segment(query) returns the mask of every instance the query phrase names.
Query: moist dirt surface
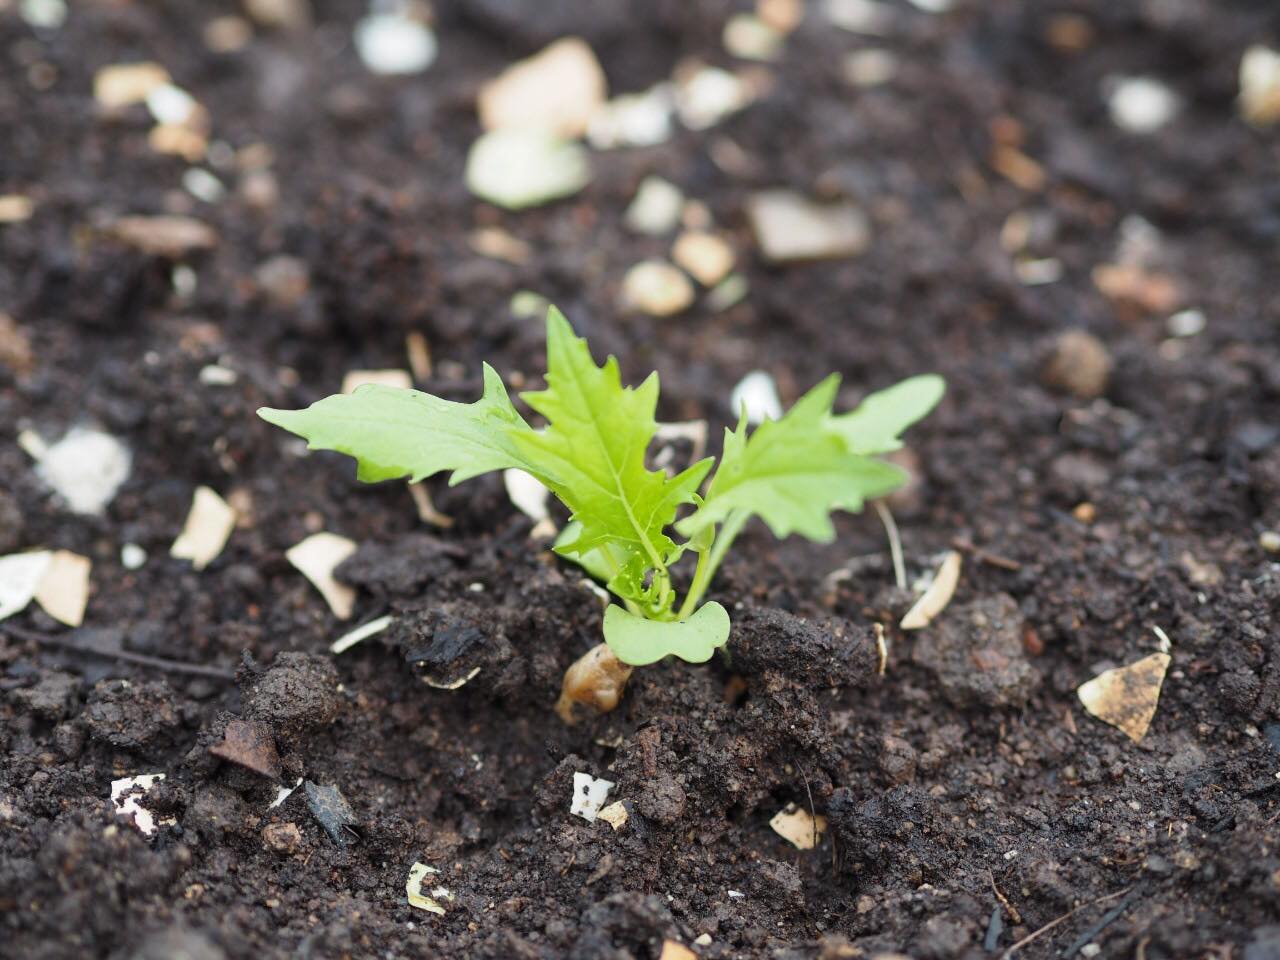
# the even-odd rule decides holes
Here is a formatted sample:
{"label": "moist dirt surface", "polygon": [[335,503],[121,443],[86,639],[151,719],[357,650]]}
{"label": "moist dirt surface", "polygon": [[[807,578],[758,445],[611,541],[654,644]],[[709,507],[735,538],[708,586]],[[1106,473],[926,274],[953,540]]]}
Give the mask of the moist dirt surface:
{"label": "moist dirt surface", "polygon": [[[835,29],[814,3],[773,64],[734,62],[720,44],[731,3],[436,2],[439,60],[420,77],[377,78],[362,67],[350,39],[364,4],[323,0],[294,26],[265,24],[308,5],[204,3],[74,2],[62,27],[32,27],[19,12],[48,4],[0,2],[0,193],[29,196],[35,212],[0,229],[0,487],[0,552],[57,547],[92,559],[91,594],[83,627],[66,628],[33,605],[0,626],[0,955],[18,958],[306,957],[675,958],[675,942],[709,958],[988,957],[1018,947],[1020,957],[1280,957],[1280,567],[1261,535],[1280,529],[1280,139],[1239,119],[1237,66],[1250,44],[1280,42],[1280,13],[1272,2],[964,2],[941,14],[894,2],[868,34]],[[754,368],[773,374],[785,404],[832,369],[844,375],[840,407],[912,373],[939,371],[950,384],[941,408],[908,435],[914,486],[891,499],[913,585],[954,548],[965,561],[952,605],[918,634],[896,629],[915,594],[898,589],[876,514],[841,517],[837,542],[819,547],[749,527],[712,588],[735,622],[727,659],[639,668],[618,711],[566,728],[552,711],[563,669],[600,639],[601,602],[508,501],[500,477],[426,486],[449,528],[422,523],[404,483],[358,486],[348,459],[315,453],[253,416],[257,406],[297,407],[336,390],[348,369],[406,368],[406,336],[422,334],[434,364],[418,387],[470,401],[485,359],[516,389],[541,382],[543,325],[508,306],[520,289],[549,297],[632,382],[658,368],[663,421],[709,419],[714,453],[734,383]],[[718,125],[650,147],[594,154],[592,183],[573,199],[512,215],[472,199],[462,184],[479,83],[560,35],[585,37],[617,92],[647,90],[687,58],[755,72],[757,101]],[[655,320],[617,307],[623,274],[672,242],[627,231],[622,213],[646,174],[675,182],[730,239],[750,288],[742,301]],[[98,67],[156,60],[209,111],[209,170],[225,191],[184,190],[185,160],[153,151],[143,105],[108,114],[92,98]],[[746,211],[754,191],[782,186],[860,205],[871,227],[868,249],[853,259],[776,267],[763,260]],[[112,433],[133,452],[129,477],[101,516],[76,515],[42,483],[16,435],[27,428],[51,441],[79,423]],[[1077,685],[1163,648],[1173,656],[1150,730],[1138,744],[1081,709]],[[359,544],[337,576],[356,590],[354,618],[340,623],[284,551],[321,528]],[[205,570],[168,555],[199,484],[220,492],[241,514],[225,548]],[[1179,98],[1174,118],[1145,136],[1120,130],[1107,113],[1108,85],[1130,76],[1159,77]],[[111,227],[120,216],[193,216],[216,233],[189,253]],[[575,772],[609,779],[628,816],[620,828],[569,816]],[[815,848],[799,851],[768,826],[789,803],[827,819]],[[114,809],[112,781],[161,772],[140,803],[155,822],[151,837]],[[871,47],[895,54],[897,73],[877,87],[850,86],[845,57]],[[499,227],[528,245],[511,263],[473,250],[473,230]],[[352,627],[390,613],[393,626],[335,657],[328,645]],[[443,913],[409,904],[405,884],[415,862],[434,868],[421,885]]]}

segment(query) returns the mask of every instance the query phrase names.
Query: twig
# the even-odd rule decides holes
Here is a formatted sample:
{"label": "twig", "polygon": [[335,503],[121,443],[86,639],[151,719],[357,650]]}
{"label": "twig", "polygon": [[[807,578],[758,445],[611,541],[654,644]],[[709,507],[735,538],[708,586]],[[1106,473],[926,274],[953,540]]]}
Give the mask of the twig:
{"label": "twig", "polygon": [[1007,911],[1014,924],[1020,924],[1023,922],[1019,912],[999,889],[995,881],[992,871],[988,868],[988,873],[989,879],[993,892]]}
{"label": "twig", "polygon": [[896,583],[899,590],[906,590],[907,586],[902,547],[898,529],[891,513],[883,501],[879,499],[872,501],[886,532],[889,543]]}
{"label": "twig", "polygon": [[109,659],[113,659],[167,672],[178,673],[228,681],[234,680],[234,672],[220,668],[157,657],[131,652],[118,648],[100,649],[65,638],[7,626],[2,630],[22,640]]}
{"label": "twig", "polygon": [[998,568],[1014,572],[1020,571],[1023,566],[1020,562],[1004,556],[987,551],[964,539],[957,538],[952,541],[952,545],[955,549],[971,554],[979,561]]}
{"label": "twig", "polygon": [[1017,951],[1038,938],[1043,934],[1055,928],[1079,912],[1089,907],[1115,899],[1129,892],[1133,887],[1126,887],[1119,891],[1080,905],[1035,931],[1009,947],[1001,956],[1001,960],[1007,960]]}

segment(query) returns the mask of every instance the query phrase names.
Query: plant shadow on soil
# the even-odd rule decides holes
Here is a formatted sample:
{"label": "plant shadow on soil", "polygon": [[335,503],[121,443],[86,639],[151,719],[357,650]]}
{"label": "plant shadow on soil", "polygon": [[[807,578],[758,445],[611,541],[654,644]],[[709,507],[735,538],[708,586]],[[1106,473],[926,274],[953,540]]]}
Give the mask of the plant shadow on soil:
{"label": "plant shadow on soil", "polygon": [[[1280,39],[1280,15],[1267,4],[1071,4],[1089,43],[1067,51],[1056,10],[1002,0],[935,16],[902,3],[880,40],[902,63],[891,84],[854,92],[841,76],[843,57],[869,40],[829,28],[815,9],[790,38],[763,99],[716,128],[653,148],[596,155],[594,182],[575,199],[509,218],[470,199],[461,184],[476,84],[559,34],[580,33],[601,54],[615,91],[637,90],[668,75],[679,53],[727,63],[718,38],[729,4],[437,3],[442,55],[425,82],[371,78],[345,41],[364,3],[315,2],[314,23],[295,32],[263,27],[239,53],[211,53],[201,29],[231,4],[75,4],[63,28],[35,31],[0,3],[0,189],[39,197],[31,220],[0,227],[0,306],[31,346],[23,361],[0,325],[0,552],[55,545],[93,559],[87,625],[70,633],[34,607],[0,625],[0,956],[656,958],[668,938],[710,957],[837,958],[901,951],[919,959],[991,956],[1079,907],[1019,956],[1277,956],[1280,574],[1258,533],[1280,528],[1280,271],[1276,271],[1275,132],[1250,130],[1236,116],[1236,67],[1249,44]],[[340,457],[310,456],[252,415],[257,406],[298,406],[334,389],[348,369],[403,367],[405,334],[424,333],[437,363],[428,389],[471,400],[481,359],[515,383],[540,373],[541,329],[506,306],[521,288],[548,295],[631,380],[661,370],[664,420],[727,420],[730,387],[753,367],[773,372],[787,401],[834,368],[846,377],[842,405],[910,374],[936,369],[951,385],[945,404],[909,436],[920,485],[894,502],[913,578],[956,542],[966,545],[960,591],[933,628],[892,640],[887,672],[878,676],[872,623],[894,624],[904,611],[875,517],[844,518],[829,549],[747,531],[712,590],[735,619],[730,660],[639,669],[618,712],[566,729],[551,710],[564,668],[599,639],[600,601],[530,533],[494,477],[431,493],[453,528],[423,527],[402,484],[358,488]],[[735,307],[657,322],[615,308],[622,273],[669,242],[627,233],[621,216],[648,173],[663,174],[705,204],[744,262],[751,295]],[[216,137],[242,151],[214,170],[232,189],[216,205],[179,193],[184,162],[149,151],[145,111],[100,116],[89,92],[98,66],[142,58],[161,61],[209,110]],[[872,246],[857,260],[776,269],[758,260],[743,209],[750,192],[780,184],[859,201],[873,220]],[[133,449],[132,474],[103,517],[73,516],[46,492],[13,437],[25,425],[52,437],[81,421],[102,426]],[[1158,266],[1209,319],[1199,336],[1168,338],[1163,314],[1104,298],[1090,278],[1134,213],[1163,231]],[[1137,745],[1079,709],[1077,684],[1157,649],[1156,626],[1173,638],[1173,661],[1150,733]],[[340,574],[358,590],[355,625],[391,612],[395,626],[336,658],[327,647],[343,630],[283,552],[320,526],[362,545]],[[220,235],[176,292],[172,264],[112,239],[94,225],[117,214],[167,211],[198,215]],[[1143,140],[1115,129],[1101,104],[1101,78],[1144,73],[1166,76],[1183,98],[1176,121]],[[220,557],[202,573],[167,555],[198,483],[235,500],[245,515]],[[1060,332],[1079,325],[1100,336],[1115,366],[1101,396],[1080,400],[1041,378]],[[612,779],[629,817],[619,830],[568,816],[574,771]],[[1058,259],[1062,280],[1024,286],[997,238],[1014,212],[1031,217],[1027,255]],[[150,840],[112,812],[111,781],[163,771],[144,801],[161,826]],[[1009,137],[1011,117],[1045,181],[1037,190],[1007,182],[989,164],[992,138]],[[788,802],[824,815],[830,826],[815,850],[796,851],[767,826]],[[467,232],[499,224],[531,246],[521,265],[475,256]],[[404,881],[417,861],[453,896],[440,917],[407,904]],[[338,788],[354,822],[330,802],[327,832],[301,788],[273,808],[279,784]],[[233,738],[279,781],[225,759]],[[421,677],[461,677],[481,668],[458,690],[433,689]],[[124,542],[150,551],[140,570],[120,563]],[[200,378],[212,363],[236,371],[234,384]]]}

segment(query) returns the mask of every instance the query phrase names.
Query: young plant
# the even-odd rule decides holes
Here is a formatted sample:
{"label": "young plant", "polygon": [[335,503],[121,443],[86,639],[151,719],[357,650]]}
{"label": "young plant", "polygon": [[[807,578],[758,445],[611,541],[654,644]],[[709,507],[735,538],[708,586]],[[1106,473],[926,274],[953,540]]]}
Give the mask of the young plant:
{"label": "young plant", "polygon": [[[907,474],[877,456],[900,448],[899,434],[934,408],[945,388],[940,376],[916,376],[869,397],[854,411],[838,415],[832,410],[840,378],[833,374],[811,389],[781,418],[748,431],[745,410],[734,429],[726,431],[720,464],[707,457],[673,476],[646,466],[646,454],[657,429],[658,375],[653,373],[637,388],[623,387],[615,357],[597,367],[585,340],[576,336],[565,317],[553,307],[547,316],[547,388],[519,395],[548,425],[533,429],[515,409],[498,374],[485,363],[482,398],[470,404],[447,401],[423,392],[373,385],[323,399],[300,411],[259,409],[260,417],[305,438],[310,449],[335,450],[357,458],[359,480],[373,482],[408,477],[412,483],[446,470],[452,485],[490,471],[519,467],[539,480],[568,507],[572,520],[556,542],[555,552],[581,565],[622,603],[609,605],[603,620],[604,642],[569,668],[558,710],[569,721],[575,701],[607,710],[615,706],[632,669],[674,655],[690,662],[705,662],[729,638],[730,618],[721,604],[702,600],[730,545],[749,519],[759,516],[779,539],[795,533],[822,543],[834,539],[833,510],[859,511],[865,500],[883,496],[904,483]],[[688,552],[697,556],[693,575],[681,600],[674,565]]]}

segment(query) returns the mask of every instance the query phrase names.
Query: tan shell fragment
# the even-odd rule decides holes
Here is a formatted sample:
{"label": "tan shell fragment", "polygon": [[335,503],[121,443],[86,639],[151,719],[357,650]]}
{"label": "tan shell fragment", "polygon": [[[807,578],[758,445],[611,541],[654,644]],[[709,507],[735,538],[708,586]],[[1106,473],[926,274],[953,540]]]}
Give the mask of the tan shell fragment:
{"label": "tan shell fragment", "polygon": [[1159,695],[1171,658],[1167,653],[1155,653],[1126,666],[1105,671],[1080,686],[1076,692],[1086,711],[1104,722],[1119,728],[1136,743],[1146,734],[1157,708]]}
{"label": "tan shell fragment", "polygon": [[217,492],[206,486],[200,486],[195,490],[191,507],[182,532],[171,546],[170,555],[176,559],[190,559],[196,572],[205,569],[222,551],[236,524],[236,511],[222,499]]}
{"label": "tan shell fragment", "polygon": [[332,575],[336,567],[353,554],[357,548],[356,543],[347,538],[328,532],[320,532],[310,536],[286,551],[286,557],[292,565],[306,576],[320,592],[335,615],[340,619],[345,620],[351,617],[357,592],[351,587],[338,582]]}
{"label": "tan shell fragment", "polygon": [[957,586],[961,569],[961,554],[956,551],[950,551],[945,556],[937,571],[931,584],[903,618],[899,625],[902,630],[913,630],[925,628],[943,611],[950,602]]}
{"label": "tan shell fragment", "polygon": [[68,626],[81,627],[88,599],[91,564],[89,558],[64,550],[57,550],[52,555],[47,568],[35,593],[35,599],[51,617]]}
{"label": "tan shell fragment", "polygon": [[777,834],[800,850],[809,850],[817,846],[827,826],[827,819],[823,815],[813,816],[808,811],[793,804],[789,804],[771,819],[770,826]]}

